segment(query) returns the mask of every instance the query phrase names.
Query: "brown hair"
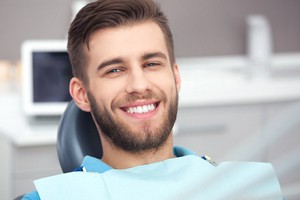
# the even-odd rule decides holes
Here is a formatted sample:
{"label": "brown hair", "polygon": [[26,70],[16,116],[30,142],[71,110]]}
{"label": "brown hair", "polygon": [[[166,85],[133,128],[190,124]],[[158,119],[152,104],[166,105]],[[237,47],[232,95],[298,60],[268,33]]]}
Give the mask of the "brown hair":
{"label": "brown hair", "polygon": [[148,21],[153,21],[160,27],[164,35],[171,63],[171,64],[175,63],[173,39],[172,34],[168,25],[168,21],[166,17],[162,12],[159,6],[153,0],[98,0],[88,4],[80,10],[71,24],[68,37],[68,51],[70,60],[72,65],[73,75],[81,79],[84,84],[88,84],[87,76],[84,67],[87,62],[84,49],[88,46],[89,38],[96,30],[115,27],[122,25],[126,25]]}

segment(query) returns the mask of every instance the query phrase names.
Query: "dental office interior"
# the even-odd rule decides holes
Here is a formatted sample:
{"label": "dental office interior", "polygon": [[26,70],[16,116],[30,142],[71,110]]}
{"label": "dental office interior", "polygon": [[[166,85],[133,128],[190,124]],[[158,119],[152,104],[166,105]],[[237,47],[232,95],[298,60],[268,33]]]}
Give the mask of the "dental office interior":
{"label": "dental office interior", "polygon": [[[168,17],[174,38],[176,57],[181,74],[182,84],[179,96],[179,108],[177,120],[173,132],[175,145],[187,147],[201,155],[208,155],[217,163],[228,160],[269,162],[273,165],[280,182],[286,200],[300,199],[300,0],[236,0],[216,1],[194,0],[157,0]],[[33,52],[64,51],[68,27],[75,14],[87,1],[60,0],[44,1],[34,1],[0,0],[0,7],[0,161],[0,199],[9,200],[21,194],[34,190],[33,180],[52,175],[62,173],[56,151],[56,136],[59,119],[67,102],[48,101],[45,108],[39,108],[30,96],[35,92],[32,83],[34,78],[31,59]],[[44,82],[41,87],[47,91],[48,85]],[[54,109],[47,110],[47,105]],[[67,89],[68,85],[60,87]],[[67,84],[66,80],[60,83]]]}

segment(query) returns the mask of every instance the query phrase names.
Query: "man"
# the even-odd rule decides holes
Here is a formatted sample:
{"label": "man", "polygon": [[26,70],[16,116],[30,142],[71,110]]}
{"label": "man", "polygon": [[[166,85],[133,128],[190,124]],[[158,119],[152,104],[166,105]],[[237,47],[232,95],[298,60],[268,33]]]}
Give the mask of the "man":
{"label": "man", "polygon": [[[73,69],[74,77],[70,82],[70,93],[78,107],[84,111],[91,112],[99,132],[103,147],[103,156],[101,160],[90,157],[85,158],[82,165],[82,172],[75,172],[42,179],[35,182],[37,192],[30,193],[23,199],[154,199],[246,199],[281,199],[279,184],[269,165],[265,164],[236,164],[229,163],[218,166],[213,165],[184,148],[173,148],[172,128],[176,119],[178,102],[178,93],[181,81],[174,54],[173,40],[166,18],[157,5],[151,0],[100,0],[91,3],[84,7],[77,15],[70,27],[68,41],[68,50]],[[260,187],[254,187],[259,183]]]}

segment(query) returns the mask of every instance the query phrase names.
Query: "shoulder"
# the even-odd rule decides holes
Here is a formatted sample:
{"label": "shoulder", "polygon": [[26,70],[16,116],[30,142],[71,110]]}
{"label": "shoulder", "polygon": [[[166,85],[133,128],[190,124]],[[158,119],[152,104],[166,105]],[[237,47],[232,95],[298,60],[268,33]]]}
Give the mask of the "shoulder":
{"label": "shoulder", "polygon": [[21,199],[24,200],[40,200],[40,199],[39,195],[37,191],[33,191],[33,192],[28,193]]}

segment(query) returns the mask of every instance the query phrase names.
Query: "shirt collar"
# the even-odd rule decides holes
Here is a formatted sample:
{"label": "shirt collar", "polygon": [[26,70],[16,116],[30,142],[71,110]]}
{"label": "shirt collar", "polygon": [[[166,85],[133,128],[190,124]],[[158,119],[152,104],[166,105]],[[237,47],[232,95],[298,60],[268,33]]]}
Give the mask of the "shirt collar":
{"label": "shirt collar", "polygon": [[[94,157],[89,156],[85,156],[83,160],[82,167],[84,167],[87,172],[94,172],[103,173],[111,169],[112,169],[112,167],[106,164],[106,163],[99,159]],[[196,155],[195,153],[185,148],[176,146],[173,149],[174,154],[176,157],[180,157],[188,155]]]}

